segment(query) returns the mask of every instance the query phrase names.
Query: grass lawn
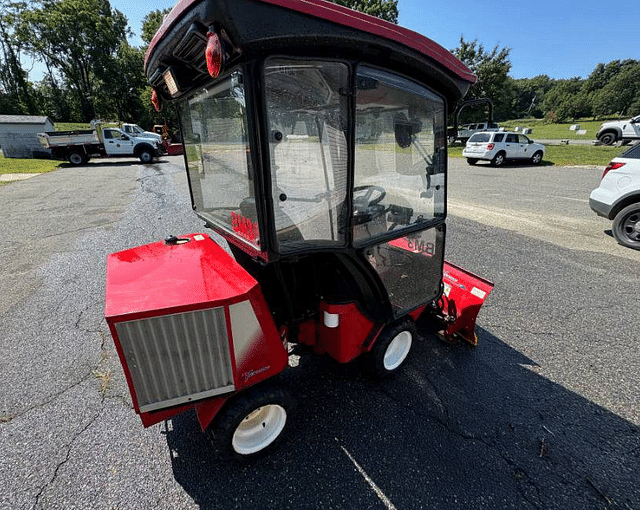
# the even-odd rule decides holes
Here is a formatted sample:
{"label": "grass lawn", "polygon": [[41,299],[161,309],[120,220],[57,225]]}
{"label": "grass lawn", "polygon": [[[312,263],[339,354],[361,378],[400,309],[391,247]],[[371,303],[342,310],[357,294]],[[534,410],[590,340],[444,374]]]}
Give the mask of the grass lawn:
{"label": "grass lawn", "polygon": [[[544,165],[569,166],[606,166],[612,159],[628,149],[628,147],[593,146],[589,145],[552,145],[546,147],[546,153],[542,163]],[[453,146],[448,148],[448,155],[451,157],[462,157],[463,146]]]}
{"label": "grass lawn", "polygon": [[[501,127],[505,127],[506,130],[512,130],[516,127],[532,129],[532,133],[528,136],[533,139],[573,139],[594,140],[598,130],[603,121],[581,120],[575,122],[554,124],[542,119],[521,119],[517,120],[512,120],[499,123]],[[586,130],[586,135],[578,135],[576,130],[570,130],[570,127],[575,124],[579,124],[581,130]]]}
{"label": "grass lawn", "polygon": [[[55,125],[55,131],[66,131],[87,130],[91,130],[92,128],[89,123],[68,123],[57,122]],[[117,123],[105,123],[100,125],[103,127],[119,127]]]}
{"label": "grass lawn", "polygon": [[0,174],[27,173],[40,173],[49,172],[55,170],[61,163],[60,161],[41,159],[27,159],[5,158],[4,156],[0,156]]}

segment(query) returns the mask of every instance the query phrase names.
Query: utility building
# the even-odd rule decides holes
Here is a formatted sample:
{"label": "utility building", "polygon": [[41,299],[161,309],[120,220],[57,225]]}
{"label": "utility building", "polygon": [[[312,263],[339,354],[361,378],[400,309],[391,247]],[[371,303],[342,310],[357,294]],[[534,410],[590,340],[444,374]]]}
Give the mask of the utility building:
{"label": "utility building", "polygon": [[12,158],[42,158],[50,157],[50,152],[43,148],[38,139],[37,133],[50,131],[54,131],[54,124],[47,116],[0,115],[0,146],[5,157]]}

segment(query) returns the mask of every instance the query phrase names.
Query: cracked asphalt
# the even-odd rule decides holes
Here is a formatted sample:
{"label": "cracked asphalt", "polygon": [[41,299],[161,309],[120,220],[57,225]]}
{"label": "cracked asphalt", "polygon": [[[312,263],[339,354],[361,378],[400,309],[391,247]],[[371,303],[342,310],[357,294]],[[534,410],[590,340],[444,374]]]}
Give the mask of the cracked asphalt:
{"label": "cracked asphalt", "polygon": [[[555,213],[555,200],[539,188],[527,198],[527,185],[495,186],[496,174],[454,166],[448,195],[453,204],[447,232],[447,258],[495,282],[496,286],[478,319],[479,347],[439,343],[426,323],[420,325],[421,338],[401,374],[380,384],[365,377],[357,363],[340,366],[323,357],[295,358],[281,380],[295,390],[299,402],[290,433],[277,452],[246,466],[219,463],[191,412],[145,430],[132,409],[128,391],[103,315],[106,254],[167,237],[205,230],[191,210],[181,157],[167,157],[149,167],[127,160],[92,162],[84,168],[65,168],[0,188],[0,353],[3,359],[0,374],[0,509],[191,509],[351,508],[444,509],[640,509],[640,386],[636,311],[639,303],[640,252],[623,252],[613,242],[609,253],[601,241],[606,224],[593,224],[589,210],[574,223]],[[576,174],[566,181],[578,198],[589,184],[579,169],[565,169]],[[539,228],[526,220],[530,202],[537,222],[547,212],[553,216],[553,229]],[[581,241],[569,242],[560,234],[575,231]],[[519,167],[512,171],[523,179],[531,172]],[[474,202],[474,190],[490,199]],[[559,170],[541,167],[534,171],[552,174]],[[516,206],[504,206],[510,194]]]}

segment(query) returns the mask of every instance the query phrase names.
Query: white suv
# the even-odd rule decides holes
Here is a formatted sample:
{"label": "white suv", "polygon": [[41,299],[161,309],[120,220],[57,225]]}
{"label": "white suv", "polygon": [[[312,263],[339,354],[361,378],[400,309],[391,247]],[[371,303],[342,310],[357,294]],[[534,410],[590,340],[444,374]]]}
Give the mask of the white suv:
{"label": "white suv", "polygon": [[635,249],[640,250],[640,144],[637,144],[620,156],[613,159],[604,171],[599,187],[593,190],[589,199],[589,205],[594,212],[613,221],[612,232],[615,238],[621,245]]}
{"label": "white suv", "polygon": [[486,160],[491,162],[495,166],[501,166],[508,160],[529,160],[532,164],[536,165],[540,163],[544,157],[545,153],[545,146],[541,144],[536,143],[523,134],[512,132],[480,132],[472,135],[467,142],[462,154],[466,157],[469,164],[475,165],[478,160]]}
{"label": "white suv", "polygon": [[611,145],[618,141],[627,142],[640,139],[640,114],[628,120],[607,122],[603,123],[596,135],[596,137],[602,144]]}

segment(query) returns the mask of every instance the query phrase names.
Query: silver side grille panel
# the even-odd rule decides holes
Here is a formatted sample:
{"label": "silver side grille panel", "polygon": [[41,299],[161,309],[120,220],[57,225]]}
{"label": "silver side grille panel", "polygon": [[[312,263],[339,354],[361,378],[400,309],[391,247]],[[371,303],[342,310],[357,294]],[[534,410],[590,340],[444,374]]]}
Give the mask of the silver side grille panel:
{"label": "silver side grille panel", "polygon": [[221,307],[119,323],[115,325],[131,377],[140,411],[145,412],[156,410],[233,391],[233,372],[224,309]]}

